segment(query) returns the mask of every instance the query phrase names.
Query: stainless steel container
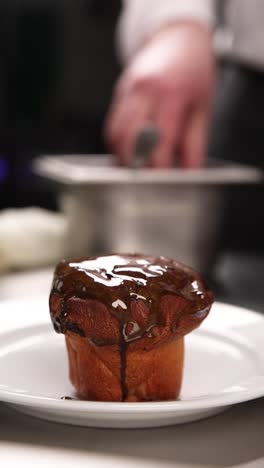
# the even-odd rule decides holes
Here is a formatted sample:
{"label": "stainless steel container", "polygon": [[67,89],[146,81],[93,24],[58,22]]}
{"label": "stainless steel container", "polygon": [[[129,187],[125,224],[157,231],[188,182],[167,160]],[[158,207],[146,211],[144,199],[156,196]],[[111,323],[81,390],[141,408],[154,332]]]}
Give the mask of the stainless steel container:
{"label": "stainless steel container", "polygon": [[37,173],[59,183],[61,190],[61,205],[69,220],[68,245],[69,255],[79,256],[115,252],[137,252],[168,256],[182,261],[204,272],[208,272],[216,256],[223,215],[223,203],[226,186],[241,184],[256,184],[262,180],[262,173],[258,169],[227,163],[213,164],[206,168],[195,170],[172,169],[168,170],[138,169],[130,169],[114,167],[112,156],[75,156],[59,157],[45,156],[35,161],[35,169]]}

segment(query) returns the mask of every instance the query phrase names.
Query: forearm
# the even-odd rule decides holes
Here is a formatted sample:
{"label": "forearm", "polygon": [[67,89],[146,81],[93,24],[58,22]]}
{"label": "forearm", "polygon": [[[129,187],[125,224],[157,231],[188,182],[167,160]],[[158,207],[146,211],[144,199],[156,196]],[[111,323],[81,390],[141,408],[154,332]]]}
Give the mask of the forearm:
{"label": "forearm", "polygon": [[124,5],[122,13],[120,17],[117,34],[118,38],[118,45],[121,57],[124,61],[128,61],[146,40],[157,31],[164,26],[177,22],[190,21],[199,23],[210,28],[214,22],[214,0],[123,0]]}

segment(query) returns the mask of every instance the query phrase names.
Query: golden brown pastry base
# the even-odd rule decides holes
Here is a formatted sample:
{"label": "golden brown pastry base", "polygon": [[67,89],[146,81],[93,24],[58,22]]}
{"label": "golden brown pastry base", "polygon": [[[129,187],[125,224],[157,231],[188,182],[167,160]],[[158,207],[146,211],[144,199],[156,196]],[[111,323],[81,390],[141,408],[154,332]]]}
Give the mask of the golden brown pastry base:
{"label": "golden brown pastry base", "polygon": [[[145,352],[141,350],[130,350],[128,345],[126,353],[126,374],[125,385],[127,394],[124,401],[156,401],[176,399],[180,392],[182,377],[184,354],[184,338],[182,337],[156,347]],[[95,346],[88,339],[80,337],[73,333],[67,333],[66,340],[69,362],[70,379],[78,394],[84,399],[103,401],[123,401],[123,394],[120,373],[120,350],[118,345]]]}

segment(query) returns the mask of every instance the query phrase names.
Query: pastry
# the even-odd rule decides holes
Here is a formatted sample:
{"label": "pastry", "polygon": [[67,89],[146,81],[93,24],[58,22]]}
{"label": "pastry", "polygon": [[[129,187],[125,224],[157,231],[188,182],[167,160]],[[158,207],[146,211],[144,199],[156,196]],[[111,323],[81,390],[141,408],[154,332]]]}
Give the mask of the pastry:
{"label": "pastry", "polygon": [[182,379],[184,355],[184,336],[199,326],[209,313],[213,300],[213,293],[206,288],[199,274],[183,264],[166,258],[137,255],[111,255],[60,262],[56,268],[50,298],[50,313],[56,332],[65,334],[69,363],[70,379],[79,396],[89,400],[112,401],[157,401],[174,399],[179,396]]}

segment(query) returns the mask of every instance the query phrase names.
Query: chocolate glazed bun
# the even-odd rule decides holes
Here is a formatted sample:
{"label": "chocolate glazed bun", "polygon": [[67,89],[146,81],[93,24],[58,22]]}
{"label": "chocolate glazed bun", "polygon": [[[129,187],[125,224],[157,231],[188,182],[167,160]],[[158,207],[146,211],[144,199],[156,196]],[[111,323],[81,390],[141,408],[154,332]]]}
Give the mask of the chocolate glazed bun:
{"label": "chocolate glazed bun", "polygon": [[67,262],[63,261],[56,267],[50,298],[50,313],[56,332],[65,334],[69,360],[70,378],[79,395],[87,399],[107,401],[126,401],[165,400],[177,398],[181,387],[184,351],[183,340],[185,335],[198,327],[208,314],[213,302],[213,294],[205,286],[199,274],[182,264],[165,258],[135,255],[111,255],[102,257],[84,258]]}

